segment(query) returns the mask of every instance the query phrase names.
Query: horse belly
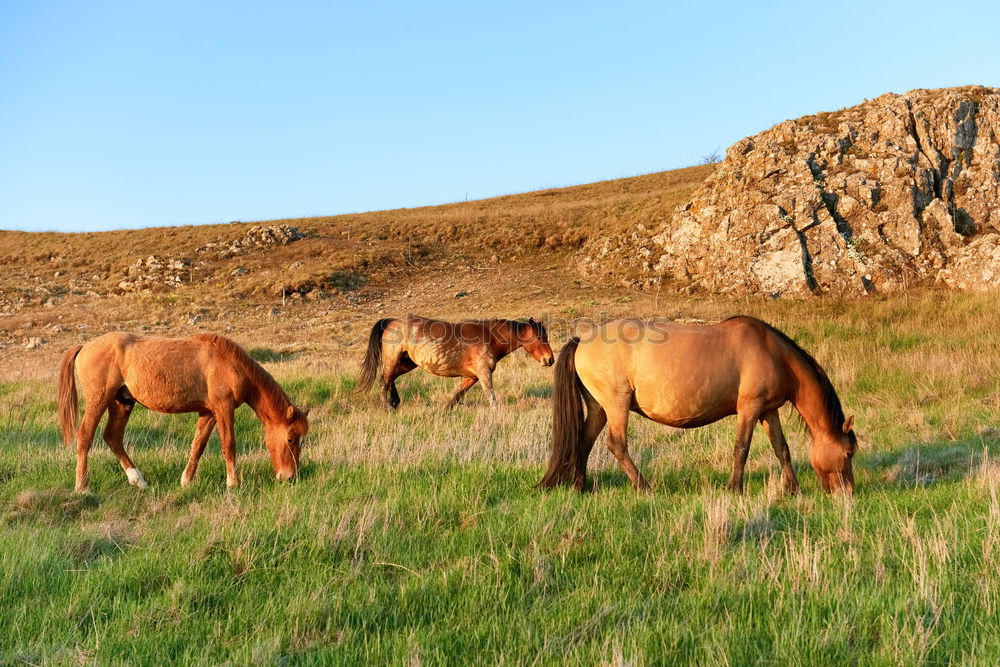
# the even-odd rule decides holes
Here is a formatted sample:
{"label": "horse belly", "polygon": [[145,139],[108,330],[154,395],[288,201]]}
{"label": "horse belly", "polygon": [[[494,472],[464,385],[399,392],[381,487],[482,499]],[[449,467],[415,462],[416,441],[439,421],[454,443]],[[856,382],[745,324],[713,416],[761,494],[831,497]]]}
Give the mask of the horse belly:
{"label": "horse belly", "polygon": [[735,401],[730,403],[724,402],[699,403],[693,402],[675,403],[671,404],[660,401],[653,402],[637,395],[633,401],[632,410],[641,414],[658,423],[678,428],[694,428],[709,424],[736,413]]}
{"label": "horse belly", "polygon": [[410,347],[407,352],[412,360],[421,368],[433,374],[447,377],[465,375],[465,350],[464,346],[435,343],[422,343]]}
{"label": "horse belly", "polygon": [[189,367],[189,364],[180,361],[174,365],[134,365],[126,371],[124,379],[128,391],[137,402],[151,410],[167,413],[176,413],[199,412],[205,409],[207,396],[207,383],[203,373]]}
{"label": "horse belly", "polygon": [[653,377],[636,378],[632,409],[659,423],[681,428],[691,428],[705,425],[736,413],[739,390],[739,374],[724,368],[717,368],[707,373],[673,372],[668,367]]}

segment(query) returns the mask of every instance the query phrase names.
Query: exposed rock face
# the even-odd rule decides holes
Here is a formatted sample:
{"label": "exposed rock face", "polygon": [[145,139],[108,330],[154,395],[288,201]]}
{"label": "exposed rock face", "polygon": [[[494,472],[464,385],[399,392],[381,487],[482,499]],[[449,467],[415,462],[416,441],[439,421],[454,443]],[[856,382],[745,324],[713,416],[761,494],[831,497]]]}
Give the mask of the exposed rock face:
{"label": "exposed rock face", "polygon": [[636,248],[631,260],[644,274],[646,283],[669,282],[692,289],[741,294],[802,295],[812,293],[862,294],[872,291],[900,291],[909,285],[942,283],[962,290],[1000,287],[1000,89],[969,87],[886,95],[845,110],[787,121],[732,146],[715,174],[695,193],[694,198]]}

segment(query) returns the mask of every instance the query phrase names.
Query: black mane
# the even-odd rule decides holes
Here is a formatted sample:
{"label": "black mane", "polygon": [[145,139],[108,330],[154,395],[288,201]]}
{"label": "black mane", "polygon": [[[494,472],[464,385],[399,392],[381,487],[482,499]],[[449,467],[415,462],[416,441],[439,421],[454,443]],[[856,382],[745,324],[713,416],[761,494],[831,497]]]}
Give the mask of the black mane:
{"label": "black mane", "polygon": [[841,402],[833,385],[825,371],[810,353],[806,351],[784,332],[759,319],[747,316],[735,316],[726,319],[747,319],[759,324],[775,335],[799,355],[802,359],[813,371],[820,386],[824,406],[826,411],[833,421],[833,427],[839,431],[843,428],[846,419]]}

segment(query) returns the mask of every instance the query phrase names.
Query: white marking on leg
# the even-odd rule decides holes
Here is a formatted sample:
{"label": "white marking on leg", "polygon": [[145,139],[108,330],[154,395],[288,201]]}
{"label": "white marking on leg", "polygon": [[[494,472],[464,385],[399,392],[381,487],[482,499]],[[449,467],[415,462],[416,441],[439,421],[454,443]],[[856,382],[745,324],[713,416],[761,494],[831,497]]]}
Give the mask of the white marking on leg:
{"label": "white marking on leg", "polygon": [[140,489],[146,489],[148,486],[138,468],[133,467],[126,470],[126,475],[130,484]]}

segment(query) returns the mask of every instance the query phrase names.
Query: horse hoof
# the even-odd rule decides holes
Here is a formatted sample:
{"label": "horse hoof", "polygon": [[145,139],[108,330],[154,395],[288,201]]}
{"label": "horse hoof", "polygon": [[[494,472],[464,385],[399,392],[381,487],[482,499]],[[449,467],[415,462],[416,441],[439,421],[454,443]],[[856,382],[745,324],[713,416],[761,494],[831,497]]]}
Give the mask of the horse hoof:
{"label": "horse hoof", "polygon": [[130,484],[141,490],[147,488],[148,486],[141,473],[138,468],[130,468],[126,471],[126,475]]}

